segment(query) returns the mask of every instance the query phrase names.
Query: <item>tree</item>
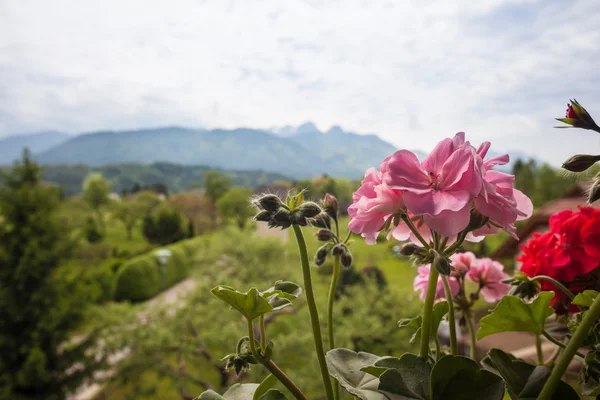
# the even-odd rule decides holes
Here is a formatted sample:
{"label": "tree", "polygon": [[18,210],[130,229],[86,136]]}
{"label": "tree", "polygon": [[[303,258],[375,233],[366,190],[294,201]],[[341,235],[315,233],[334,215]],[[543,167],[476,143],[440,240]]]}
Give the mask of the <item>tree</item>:
{"label": "tree", "polygon": [[84,200],[92,209],[96,213],[98,224],[103,235],[106,229],[104,221],[103,210],[104,206],[110,204],[110,190],[111,186],[109,182],[105,180],[100,173],[90,173],[83,183],[83,194],[82,196]]}
{"label": "tree", "polygon": [[211,221],[210,216],[214,211],[214,207],[210,199],[205,194],[194,192],[189,193],[177,193],[170,196],[169,201],[181,214],[193,224],[194,232],[197,234],[201,234],[211,229]]}
{"label": "tree", "polygon": [[164,245],[176,242],[185,238],[187,233],[187,231],[183,219],[177,210],[165,206],[160,208],[155,214],[144,217],[142,231],[147,240],[151,243],[156,243],[160,245]]}
{"label": "tree", "polygon": [[25,150],[21,163],[17,163],[10,171],[2,173],[4,182],[0,190],[0,208],[3,222],[0,226],[0,319],[0,397],[14,399],[62,399],[66,389],[73,386],[80,375],[76,370],[71,375],[64,372],[78,360],[73,358],[77,348],[59,348],[68,337],[69,332],[80,320],[84,303],[76,286],[69,285],[58,273],[60,263],[67,255],[68,245],[56,212],[59,202],[55,188],[40,186],[40,170]]}
{"label": "tree", "polygon": [[222,174],[217,171],[209,171],[204,174],[204,182],[205,192],[207,196],[211,199],[213,206],[211,214],[212,225],[213,229],[217,229],[217,210],[216,205],[218,200],[229,190],[230,186],[230,179],[226,176]]}
{"label": "tree", "polygon": [[249,199],[253,192],[250,189],[242,187],[233,187],[220,198],[217,203],[217,207],[222,216],[227,219],[233,219],[237,224],[240,229],[243,229],[248,219],[254,215],[255,211],[250,206]]}
{"label": "tree", "polygon": [[137,222],[143,215],[143,210],[139,202],[124,199],[116,204],[112,214],[113,217],[122,222],[125,227],[127,234],[128,241],[132,239],[132,231],[134,227]]}
{"label": "tree", "polygon": [[147,216],[151,214],[158,206],[161,202],[161,200],[157,194],[151,191],[141,191],[135,195],[135,202],[139,208],[142,216]]}

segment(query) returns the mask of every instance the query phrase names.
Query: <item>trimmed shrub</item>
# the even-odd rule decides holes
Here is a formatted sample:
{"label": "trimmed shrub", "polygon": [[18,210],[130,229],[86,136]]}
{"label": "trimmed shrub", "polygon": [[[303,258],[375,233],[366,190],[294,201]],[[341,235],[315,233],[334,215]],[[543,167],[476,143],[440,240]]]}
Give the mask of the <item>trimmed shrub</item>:
{"label": "trimmed shrub", "polygon": [[190,239],[162,248],[172,252],[163,266],[156,254],[157,249],[140,256],[134,258],[119,267],[116,275],[115,294],[115,300],[119,301],[126,300],[134,302],[143,301],[155,296],[162,291],[186,278],[188,275],[196,253],[202,242],[197,239]]}

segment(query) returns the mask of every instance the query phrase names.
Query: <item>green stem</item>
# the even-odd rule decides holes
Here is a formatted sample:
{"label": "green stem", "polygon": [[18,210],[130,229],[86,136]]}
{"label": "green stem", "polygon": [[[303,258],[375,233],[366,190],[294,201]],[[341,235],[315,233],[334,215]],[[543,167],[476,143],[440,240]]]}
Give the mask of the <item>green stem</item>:
{"label": "green stem", "polygon": [[252,320],[248,320],[248,335],[252,354],[258,357],[260,356],[256,348],[255,339],[254,335],[253,322]]}
{"label": "green stem", "polygon": [[476,361],[477,361],[476,340],[476,336],[470,312],[466,312],[465,317],[470,335],[470,358]]}
{"label": "green stem", "polygon": [[444,252],[447,256],[451,255],[461,246],[465,239],[466,235],[467,234],[461,232],[458,237],[456,241],[445,250]]}
{"label": "green stem", "polygon": [[553,369],[540,394],[537,400],[549,400],[557,388],[564,374],[576,353],[578,348],[582,345],[590,330],[596,323],[600,316],[600,297],[596,297],[590,308],[585,314],[580,324],[569,341],[563,353],[559,359],[556,365]]}
{"label": "green stem", "polygon": [[432,311],[436,292],[439,273],[434,267],[430,268],[430,272],[426,295],[421,329],[421,333],[420,356],[426,359],[429,354],[429,342],[431,326]]}
{"label": "green stem", "polygon": [[302,392],[288,376],[271,360],[269,360],[263,364],[268,371],[272,374],[293,394],[296,399],[301,400],[307,400],[307,398]]}
{"label": "green stem", "polygon": [[544,364],[544,360],[541,342],[541,338],[540,335],[536,335],[536,349],[538,361],[538,365],[542,365]]}
{"label": "green stem", "polygon": [[540,280],[544,280],[549,282],[553,284],[559,289],[565,293],[571,300],[573,300],[575,296],[572,292],[561,283],[554,279],[548,276],[540,275],[531,279],[532,283],[533,282]]}
{"label": "green stem", "polygon": [[[563,349],[566,349],[567,345],[566,345],[553,337],[546,331],[544,331],[546,330],[542,331],[542,335],[551,342],[559,347]],[[585,358],[585,355],[577,351],[574,354],[582,358]]]}
{"label": "green stem", "polygon": [[271,360],[265,361],[261,354],[258,353],[256,348],[255,341],[253,325],[253,321],[249,320],[248,323],[248,337],[250,342],[250,346],[252,354],[266,367],[298,400],[307,400],[306,396],[302,392],[280,368]]}
{"label": "green stem", "polygon": [[[338,284],[340,268],[340,256],[334,256],[333,269],[329,291],[328,296],[328,329],[329,349],[332,350],[335,348],[335,341],[333,321],[333,308],[337,284]],[[337,400],[339,399],[339,388],[338,383],[334,378],[333,383],[333,387],[334,399]]]}
{"label": "green stem", "polygon": [[407,214],[403,214],[401,217],[407,225],[412,232],[421,243],[424,247],[426,249],[430,249],[430,245],[427,243],[419,232],[410,219]]}
{"label": "green stem", "polygon": [[457,355],[458,350],[457,343],[456,327],[455,318],[454,304],[451,289],[449,285],[448,278],[442,274],[442,280],[444,287],[445,295],[449,308],[448,319],[450,335],[450,339],[451,355]]}
{"label": "green stem", "polygon": [[266,332],[265,325],[264,314],[260,315],[259,319],[260,333],[260,337],[261,347],[264,352],[266,349],[266,342],[267,344],[266,337]]}
{"label": "green stem", "polygon": [[436,348],[436,363],[441,357],[441,347],[439,339],[437,335],[438,334],[434,335],[434,340]]}
{"label": "green stem", "polygon": [[327,400],[334,400],[333,389],[327,367],[324,350],[318,313],[313,291],[307,249],[303,234],[299,225],[292,225],[299,249],[306,295],[311,321],[316,352],[326,393]]}

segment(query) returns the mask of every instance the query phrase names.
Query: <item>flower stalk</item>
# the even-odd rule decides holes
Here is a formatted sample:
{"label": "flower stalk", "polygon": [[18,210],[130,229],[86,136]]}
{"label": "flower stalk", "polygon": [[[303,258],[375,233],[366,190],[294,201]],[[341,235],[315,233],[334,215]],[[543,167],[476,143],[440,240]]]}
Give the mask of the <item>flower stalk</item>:
{"label": "flower stalk", "polygon": [[421,330],[420,356],[423,358],[427,358],[429,354],[429,342],[431,327],[432,312],[434,303],[439,273],[435,268],[431,268],[429,278],[425,300]]}
{"label": "flower stalk", "polygon": [[328,371],[325,356],[318,313],[313,291],[306,243],[301,228],[295,224],[292,226],[298,245],[300,256],[303,275],[304,285],[311,321],[316,351],[326,395],[327,400],[334,400],[332,383]]}
{"label": "flower stalk", "polygon": [[452,294],[448,279],[446,276],[442,275],[442,280],[444,287],[445,295],[447,302],[449,306],[448,319],[450,335],[450,340],[451,354],[456,356],[458,351],[457,342],[456,327],[455,318],[454,303]]}
{"label": "flower stalk", "polygon": [[554,367],[537,400],[547,400],[551,399],[561,380],[573,358],[589,333],[590,329],[595,325],[600,316],[600,295],[594,301],[589,309],[585,314],[579,326],[568,343],[563,353]]}
{"label": "flower stalk", "polygon": [[[333,256],[333,269],[329,291],[328,296],[328,331],[329,349],[332,350],[335,348],[335,340],[333,320],[333,308],[335,296],[336,288],[338,283],[340,270],[340,255]],[[334,399],[337,400],[339,397],[339,387],[338,382],[334,379],[333,383],[333,387]]]}

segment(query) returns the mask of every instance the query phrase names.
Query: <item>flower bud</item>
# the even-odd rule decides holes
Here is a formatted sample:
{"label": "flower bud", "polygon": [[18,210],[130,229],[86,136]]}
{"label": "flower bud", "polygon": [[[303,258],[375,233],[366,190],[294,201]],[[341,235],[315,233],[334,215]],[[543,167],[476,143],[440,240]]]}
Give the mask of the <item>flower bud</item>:
{"label": "flower bud", "polygon": [[440,274],[448,276],[451,272],[451,266],[449,260],[438,252],[432,249],[430,252],[433,257],[432,265]]}
{"label": "flower bud", "polygon": [[281,207],[272,217],[268,223],[269,227],[280,227],[283,229],[288,228],[291,224],[291,215],[289,211]]}
{"label": "flower bud", "polygon": [[343,267],[347,268],[351,267],[353,260],[352,254],[346,248],[346,250],[341,256],[340,260]]}
{"label": "flower bud", "polygon": [[470,213],[470,220],[468,225],[466,229],[465,230],[466,232],[470,232],[481,228],[487,224],[490,218],[483,215],[473,208]]}
{"label": "flower bud", "polygon": [[273,216],[273,213],[269,211],[263,210],[264,211],[260,211],[254,218],[255,221],[267,222],[271,220]]}
{"label": "flower bud", "polygon": [[318,258],[326,258],[327,255],[329,250],[329,246],[327,245],[322,245],[317,251],[315,257]]}
{"label": "flower bud", "polygon": [[276,212],[282,207],[282,203],[278,196],[271,194],[266,194],[259,197],[256,201],[258,207],[264,210],[272,212]]}
{"label": "flower bud", "polygon": [[585,129],[594,129],[592,130],[600,129],[586,110],[573,98],[567,106],[565,118],[557,118],[557,120],[569,125],[580,128]]}
{"label": "flower bud", "polygon": [[600,199],[600,177],[597,176],[590,189],[590,193],[589,196],[588,201],[590,204]]}
{"label": "flower bud", "polygon": [[329,231],[331,230],[324,229],[320,229],[316,234],[318,240],[320,241],[324,241],[326,242],[332,239],[334,236],[333,232]]}
{"label": "flower bud", "polygon": [[307,226],[308,224],[308,220],[306,216],[304,215],[297,209],[298,210],[294,210],[290,215],[290,220],[292,225],[293,224],[301,226]]}
{"label": "flower bud", "polygon": [[562,168],[563,168],[571,172],[582,172],[586,170],[592,166],[598,161],[600,161],[600,155],[583,155],[579,154],[573,156],[563,163]]}
{"label": "flower bud", "polygon": [[332,195],[328,193],[327,193],[322,201],[322,203],[324,210],[332,219],[337,220],[338,210],[338,202],[336,198]]}
{"label": "flower bud", "polygon": [[409,243],[405,245],[400,249],[399,254],[403,255],[404,256],[412,256],[419,248],[419,247],[412,243]]}
{"label": "flower bud", "polygon": [[295,211],[299,212],[298,213],[306,218],[313,218],[320,214],[322,211],[318,204],[317,204],[313,202],[305,202],[299,206]]}
{"label": "flower bud", "polygon": [[328,229],[331,230],[331,219],[329,215],[325,213],[321,213],[314,218],[310,220],[310,224],[315,227],[320,228]]}
{"label": "flower bud", "polygon": [[345,252],[347,251],[347,247],[343,243],[339,243],[332,247],[331,253],[333,256],[337,256],[341,255]]}

